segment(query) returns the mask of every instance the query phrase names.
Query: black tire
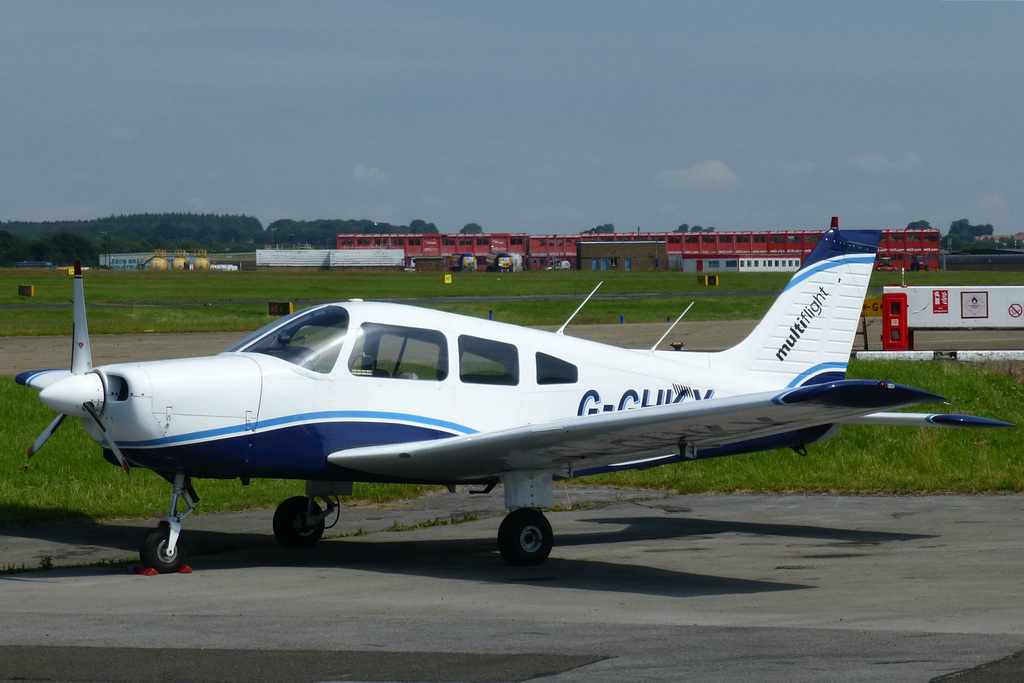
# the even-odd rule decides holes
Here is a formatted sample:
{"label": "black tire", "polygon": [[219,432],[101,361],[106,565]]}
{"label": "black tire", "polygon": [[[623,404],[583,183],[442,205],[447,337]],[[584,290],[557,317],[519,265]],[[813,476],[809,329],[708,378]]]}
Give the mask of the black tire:
{"label": "black tire", "polygon": [[553,546],[553,533],[549,522],[539,510],[527,508],[512,510],[504,519],[499,529],[498,544],[501,555],[510,564],[516,566],[538,565],[546,560]]}
{"label": "black tire", "polygon": [[311,509],[309,498],[302,496],[296,496],[286,500],[279,505],[275,513],[273,521],[273,529],[275,538],[280,545],[287,548],[307,548],[316,544],[322,536],[325,528],[324,520],[311,527],[305,524],[307,509],[317,516],[322,512],[318,504],[314,501]]}
{"label": "black tire", "polygon": [[140,560],[143,565],[153,569],[162,574],[176,572],[185,564],[185,552],[179,539],[172,554],[166,553],[169,540],[169,526],[162,523],[159,528],[145,537],[140,547]]}

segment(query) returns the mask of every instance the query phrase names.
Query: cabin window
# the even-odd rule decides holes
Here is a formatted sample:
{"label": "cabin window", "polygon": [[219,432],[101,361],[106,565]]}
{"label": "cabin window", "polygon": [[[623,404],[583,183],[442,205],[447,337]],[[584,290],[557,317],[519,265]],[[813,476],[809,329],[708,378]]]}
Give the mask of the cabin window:
{"label": "cabin window", "polygon": [[365,323],[360,328],[356,342],[349,360],[349,368],[353,375],[359,376],[428,381],[440,381],[446,378],[448,373],[447,341],[439,331],[374,323]]}
{"label": "cabin window", "polygon": [[329,373],[334,367],[342,344],[346,337],[349,320],[347,310],[338,306],[326,306],[293,314],[282,321],[276,321],[242,340],[227,350],[269,355],[319,373]]}
{"label": "cabin window", "polygon": [[462,335],[459,339],[459,356],[460,378],[464,383],[515,386],[519,384],[519,369],[518,350],[514,345],[481,338]]}
{"label": "cabin window", "polygon": [[575,365],[544,353],[538,352],[536,356],[537,380],[538,385],[565,384],[572,384],[578,382],[578,369]]}

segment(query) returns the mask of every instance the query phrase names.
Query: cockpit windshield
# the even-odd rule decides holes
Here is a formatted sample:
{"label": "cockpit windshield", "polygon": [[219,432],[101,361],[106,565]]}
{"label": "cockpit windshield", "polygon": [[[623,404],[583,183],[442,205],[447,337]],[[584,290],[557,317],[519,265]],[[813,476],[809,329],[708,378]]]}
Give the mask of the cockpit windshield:
{"label": "cockpit windshield", "polygon": [[251,353],[260,353],[278,358],[319,373],[328,373],[332,371],[348,330],[349,318],[347,311],[343,307],[331,305],[297,313],[283,320],[277,321],[248,336],[227,351]]}

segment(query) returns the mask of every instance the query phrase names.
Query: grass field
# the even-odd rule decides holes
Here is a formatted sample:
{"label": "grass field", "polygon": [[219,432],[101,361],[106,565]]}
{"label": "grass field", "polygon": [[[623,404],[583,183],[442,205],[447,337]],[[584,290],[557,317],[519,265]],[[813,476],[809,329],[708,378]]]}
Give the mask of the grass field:
{"label": "grass field", "polygon": [[[577,302],[530,299],[551,294],[586,294],[597,280],[595,272],[572,272],[457,275],[453,285],[444,285],[439,274],[322,272],[280,273],[124,273],[91,271],[86,274],[87,299],[93,303],[135,302],[123,307],[90,307],[91,332],[180,331],[238,331],[255,329],[268,321],[265,304],[230,303],[208,306],[150,306],[153,301],[203,302],[445,296],[525,296],[521,301],[433,303],[435,307],[485,317],[493,310],[496,319],[523,324],[561,324]],[[806,459],[790,451],[776,451],[682,464],[581,480],[586,483],[665,489],[680,492],[743,491],[785,491],[932,492],[939,491],[1024,492],[1024,450],[1018,430],[967,430],[846,427],[838,438],[810,447]],[[169,502],[169,484],[149,471],[135,471],[129,476],[104,462],[77,420],[70,420],[30,463],[24,456],[27,448],[54,416],[30,390],[15,385],[10,377],[0,377],[0,526],[62,519],[163,515]],[[951,364],[853,362],[849,376],[888,379],[944,394],[952,403],[941,411],[969,412],[1024,424],[1024,378],[1018,369]],[[653,322],[676,316],[697,295],[706,293],[693,276],[674,273],[604,273],[604,294],[669,293],[673,296],[591,301],[576,322],[616,322],[624,314],[629,322]],[[70,334],[70,309],[43,308],[39,304],[68,302],[72,280],[63,272],[0,270],[0,304],[36,304],[24,309],[8,309],[2,335]],[[302,481],[254,481],[247,488],[234,481],[199,481],[202,511],[271,507],[302,490]],[[739,294],[698,298],[688,320],[760,318],[775,297]],[[913,278],[917,284],[1016,284],[1020,277],[1010,273],[919,273]],[[722,292],[780,291],[788,275],[731,275],[722,278]],[[356,484],[356,499],[382,501],[416,495],[423,487]],[[29,301],[16,297],[17,284],[35,284],[37,297]],[[885,284],[894,274],[876,274],[874,284]]]}

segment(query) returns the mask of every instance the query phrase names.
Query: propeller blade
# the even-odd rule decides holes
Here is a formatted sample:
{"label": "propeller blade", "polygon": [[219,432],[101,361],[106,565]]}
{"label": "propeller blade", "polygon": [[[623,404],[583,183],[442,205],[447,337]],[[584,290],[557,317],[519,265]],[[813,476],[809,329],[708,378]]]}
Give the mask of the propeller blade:
{"label": "propeller blade", "polygon": [[130,474],[130,465],[120,450],[103,425],[95,408],[91,403],[85,402],[82,407],[87,411],[101,431],[106,445],[114,454],[118,462],[123,468],[127,474]]}
{"label": "propeller blade", "polygon": [[28,450],[28,457],[30,458],[37,452],[56,430],[66,418],[67,414],[59,414],[41,434],[34,443]]}
{"label": "propeller blade", "polygon": [[86,314],[83,280],[81,262],[76,260],[74,266],[73,303],[73,343],[71,365],[71,374],[84,374],[92,371],[93,367]]}

